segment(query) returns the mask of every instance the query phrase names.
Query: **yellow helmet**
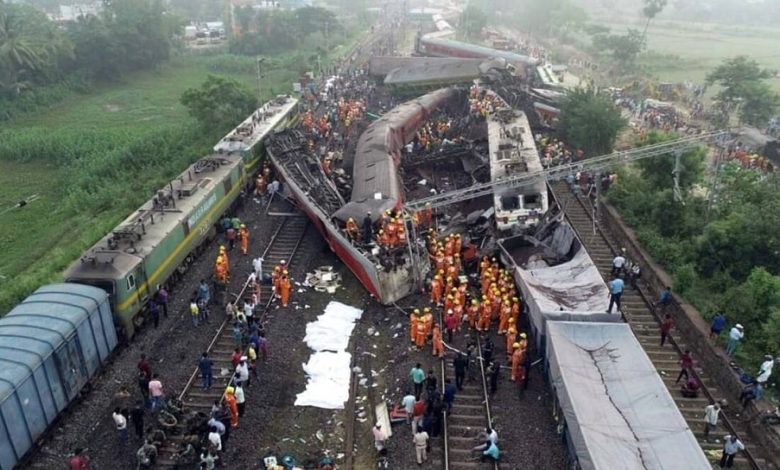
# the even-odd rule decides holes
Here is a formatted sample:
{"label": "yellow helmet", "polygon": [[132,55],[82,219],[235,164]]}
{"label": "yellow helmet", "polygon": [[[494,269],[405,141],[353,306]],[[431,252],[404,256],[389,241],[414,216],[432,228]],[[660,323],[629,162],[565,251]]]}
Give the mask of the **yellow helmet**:
{"label": "yellow helmet", "polygon": [[430,313],[431,312],[431,308],[427,307],[425,307],[423,311],[426,313]]}
{"label": "yellow helmet", "polygon": [[224,253],[226,251],[225,247],[221,245],[219,248],[219,252],[222,253]]}
{"label": "yellow helmet", "polygon": [[515,343],[514,342],[512,346],[513,348],[514,349],[519,349],[520,347],[520,343],[516,342]]}
{"label": "yellow helmet", "polygon": [[513,301],[515,302],[519,302],[519,298],[517,297],[513,297]]}
{"label": "yellow helmet", "polygon": [[226,388],[225,393],[225,394],[230,395],[234,394],[235,390],[234,387],[230,386]]}
{"label": "yellow helmet", "polygon": [[510,326],[508,329],[508,333],[511,335],[516,334],[517,332],[516,328],[514,326]]}
{"label": "yellow helmet", "polygon": [[216,262],[218,263],[222,263],[224,261],[224,257],[220,255],[220,256],[217,257]]}
{"label": "yellow helmet", "polygon": [[527,337],[526,333],[521,333],[520,336],[521,338],[525,339]]}
{"label": "yellow helmet", "polygon": [[476,299],[472,299],[471,303],[474,305],[477,305],[478,304],[478,300]]}
{"label": "yellow helmet", "polygon": [[420,314],[420,309],[414,309],[414,313],[418,315]]}
{"label": "yellow helmet", "polygon": [[246,228],[246,225],[245,224],[241,224],[240,227],[241,228]]}

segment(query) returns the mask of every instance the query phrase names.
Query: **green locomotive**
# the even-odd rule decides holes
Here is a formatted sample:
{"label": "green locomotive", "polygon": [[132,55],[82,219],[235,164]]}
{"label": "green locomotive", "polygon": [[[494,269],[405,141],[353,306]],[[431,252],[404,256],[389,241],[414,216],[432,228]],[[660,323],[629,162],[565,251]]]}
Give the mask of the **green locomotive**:
{"label": "green locomotive", "polygon": [[240,155],[212,155],[198,160],[185,171],[90,249],[65,272],[66,281],[96,286],[108,292],[115,318],[123,336],[129,339],[134,335],[139,317],[146,303],[158,291],[160,286],[186,267],[191,260],[191,254],[215,234],[215,223],[234,203],[246,181],[245,163]]}

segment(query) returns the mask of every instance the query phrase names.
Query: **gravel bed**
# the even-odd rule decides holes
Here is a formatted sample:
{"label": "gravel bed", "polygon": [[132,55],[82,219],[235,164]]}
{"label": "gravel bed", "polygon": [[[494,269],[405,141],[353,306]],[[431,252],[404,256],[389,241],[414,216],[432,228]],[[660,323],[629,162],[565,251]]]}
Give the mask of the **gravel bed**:
{"label": "gravel bed", "polygon": [[[135,453],[141,442],[135,438],[132,428],[130,442],[126,445],[120,445],[112,419],[114,394],[124,385],[131,393],[131,403],[142,398],[138,387],[136,365],[142,353],[147,355],[153,371],[159,373],[167,396],[172,397],[179,395],[195,368],[197,359],[213,338],[224,317],[222,306],[212,306],[212,315],[208,323],[196,328],[191,323],[188,309],[190,296],[195,291],[200,280],[210,278],[218,244],[212,241],[203,254],[190,267],[184,278],[170,290],[169,313],[167,318],[161,315],[159,327],[155,329],[151,324],[146,325],[131,343],[121,348],[80,402],[74,404],[27,462],[25,468],[59,468],[64,466],[69,453],[79,447],[87,449],[86,455],[91,459],[91,469],[136,469]],[[263,215],[264,205],[249,199],[237,213],[250,229],[250,255],[261,254],[281,219]],[[231,253],[231,292],[238,292],[251,267],[251,256],[242,257],[237,249]],[[145,426],[153,421],[147,412]]]}

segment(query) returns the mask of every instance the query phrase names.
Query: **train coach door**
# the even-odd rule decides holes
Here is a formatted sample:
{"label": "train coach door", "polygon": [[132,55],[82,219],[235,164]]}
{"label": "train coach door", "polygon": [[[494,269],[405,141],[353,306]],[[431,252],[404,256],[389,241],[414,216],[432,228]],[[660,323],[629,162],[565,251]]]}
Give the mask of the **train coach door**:
{"label": "train coach door", "polygon": [[80,344],[78,336],[74,334],[63,343],[55,352],[55,360],[60,376],[63,388],[69,400],[73,399],[87,382],[88,378],[80,352]]}

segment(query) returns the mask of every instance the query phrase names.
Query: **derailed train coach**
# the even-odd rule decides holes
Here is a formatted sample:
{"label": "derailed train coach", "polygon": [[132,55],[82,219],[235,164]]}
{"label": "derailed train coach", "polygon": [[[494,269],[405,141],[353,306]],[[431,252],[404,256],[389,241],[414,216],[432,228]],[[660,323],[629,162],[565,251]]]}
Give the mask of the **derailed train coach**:
{"label": "derailed train coach", "polygon": [[117,346],[117,339],[108,295],[104,290],[86,285],[64,283],[43,286],[23,301],[0,320],[0,470],[11,470],[20,462],[59,415],[80,394],[82,390],[99,371]]}
{"label": "derailed train coach", "polygon": [[535,68],[538,64],[538,60],[528,56],[508,51],[504,51],[462,42],[440,36],[436,33],[423,35],[417,39],[416,50],[419,54],[436,57],[453,57],[483,59],[505,59],[507,63],[515,68],[516,75],[526,79],[531,79],[535,73]]}

